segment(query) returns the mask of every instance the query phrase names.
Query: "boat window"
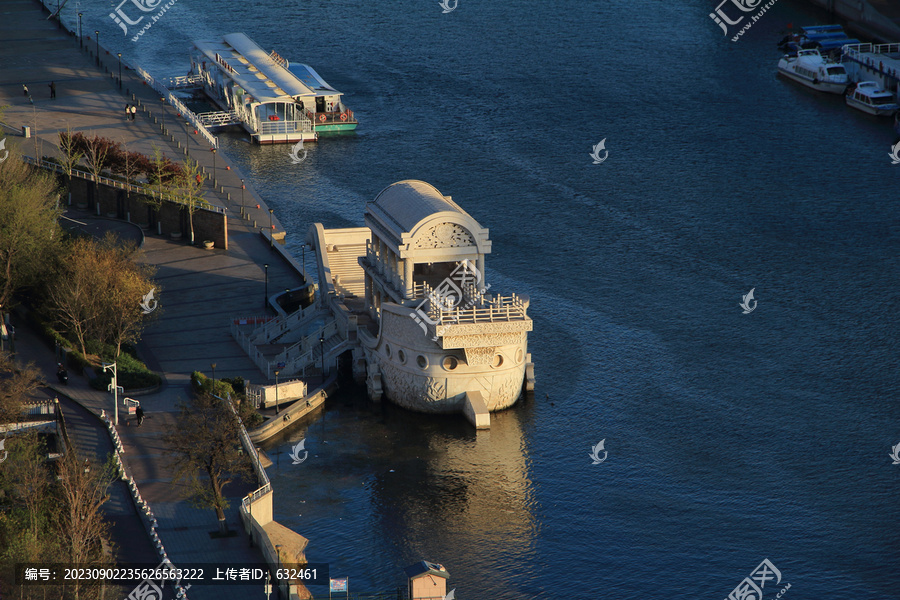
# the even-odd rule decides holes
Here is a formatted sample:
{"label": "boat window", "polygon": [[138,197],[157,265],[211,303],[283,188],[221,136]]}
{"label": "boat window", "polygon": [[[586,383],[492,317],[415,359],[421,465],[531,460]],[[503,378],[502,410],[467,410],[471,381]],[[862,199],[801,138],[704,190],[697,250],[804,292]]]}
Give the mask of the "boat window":
{"label": "boat window", "polygon": [[884,105],[893,104],[893,98],[890,96],[881,96],[872,98],[872,103],[875,105]]}
{"label": "boat window", "polygon": [[829,75],[841,75],[845,74],[845,71],[843,66],[833,66],[827,68],[827,71]]}

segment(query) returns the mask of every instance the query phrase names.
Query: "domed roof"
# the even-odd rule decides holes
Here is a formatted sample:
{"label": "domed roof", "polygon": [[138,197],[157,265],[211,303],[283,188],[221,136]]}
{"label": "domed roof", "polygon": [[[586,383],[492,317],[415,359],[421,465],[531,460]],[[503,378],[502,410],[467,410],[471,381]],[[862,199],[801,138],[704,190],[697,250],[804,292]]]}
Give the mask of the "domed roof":
{"label": "domed roof", "polygon": [[372,204],[377,206],[393,221],[397,224],[402,232],[410,232],[424,219],[437,213],[448,212],[469,216],[466,212],[457,205],[448,197],[443,196],[433,185],[417,180],[404,180],[390,185],[380,192]]}

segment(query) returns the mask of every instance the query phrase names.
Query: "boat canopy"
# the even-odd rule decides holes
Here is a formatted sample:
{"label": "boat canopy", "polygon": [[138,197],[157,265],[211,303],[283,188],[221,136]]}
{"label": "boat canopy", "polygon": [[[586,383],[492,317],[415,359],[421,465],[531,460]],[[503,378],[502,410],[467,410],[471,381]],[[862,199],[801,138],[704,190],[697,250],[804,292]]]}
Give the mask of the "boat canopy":
{"label": "boat canopy", "polygon": [[317,95],[315,90],[306,84],[292,72],[281,64],[243,33],[233,33],[224,36],[221,40],[207,41],[194,41],[194,45],[209,61],[214,62],[222,68],[226,77],[231,79],[253,97],[255,102],[264,103],[278,101],[286,102],[307,98],[312,99]]}
{"label": "boat canopy", "polygon": [[288,69],[308,87],[320,93],[323,92],[333,94],[341,94],[324,81],[314,69],[308,65],[296,63],[288,63]]}

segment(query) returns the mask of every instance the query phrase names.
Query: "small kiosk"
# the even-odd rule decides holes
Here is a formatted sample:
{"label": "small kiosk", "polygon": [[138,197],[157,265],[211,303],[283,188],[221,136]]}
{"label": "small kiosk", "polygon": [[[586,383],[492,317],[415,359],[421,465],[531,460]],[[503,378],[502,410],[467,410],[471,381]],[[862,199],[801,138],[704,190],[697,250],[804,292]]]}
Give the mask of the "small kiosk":
{"label": "small kiosk", "polygon": [[409,600],[444,600],[447,592],[446,588],[449,574],[442,565],[422,560],[404,569],[408,579],[408,586]]}

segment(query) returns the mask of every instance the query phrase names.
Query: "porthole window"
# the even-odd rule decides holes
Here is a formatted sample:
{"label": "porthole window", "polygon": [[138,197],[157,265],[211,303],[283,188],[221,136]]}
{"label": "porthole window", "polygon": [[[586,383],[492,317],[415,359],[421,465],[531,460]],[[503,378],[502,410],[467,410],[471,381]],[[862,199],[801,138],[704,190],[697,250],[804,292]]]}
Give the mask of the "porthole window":
{"label": "porthole window", "polygon": [[385,344],[384,347],[384,351],[387,357],[391,359],[392,353],[391,347],[389,344]]}
{"label": "porthole window", "polygon": [[429,363],[426,357],[422,355],[418,355],[416,359],[417,365],[423,370],[427,368]]}
{"label": "porthole window", "polygon": [[502,355],[498,354],[493,357],[492,363],[492,367],[495,368],[499,368],[503,363],[503,359]]}
{"label": "porthole window", "polygon": [[442,360],[442,365],[446,370],[451,371],[457,368],[459,362],[457,358],[452,356],[447,356]]}
{"label": "porthole window", "polygon": [[405,352],[401,349],[402,350],[398,350],[398,359],[401,364],[405,364],[406,362],[406,357]]}
{"label": "porthole window", "polygon": [[517,350],[516,355],[516,363],[519,364],[523,362],[524,357],[524,353],[522,349],[521,348]]}

